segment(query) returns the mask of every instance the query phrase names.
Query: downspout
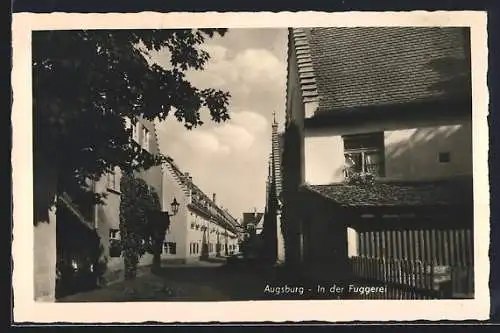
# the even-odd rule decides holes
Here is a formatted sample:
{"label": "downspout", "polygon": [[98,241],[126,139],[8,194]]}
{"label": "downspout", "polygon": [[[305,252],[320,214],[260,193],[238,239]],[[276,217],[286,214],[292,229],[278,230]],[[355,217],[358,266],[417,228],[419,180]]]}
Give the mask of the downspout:
{"label": "downspout", "polygon": [[[98,227],[98,204],[96,203],[94,203],[94,212],[93,217],[94,227],[97,231]],[[94,180],[92,180],[92,190],[95,195],[97,187],[96,185],[96,181]]]}

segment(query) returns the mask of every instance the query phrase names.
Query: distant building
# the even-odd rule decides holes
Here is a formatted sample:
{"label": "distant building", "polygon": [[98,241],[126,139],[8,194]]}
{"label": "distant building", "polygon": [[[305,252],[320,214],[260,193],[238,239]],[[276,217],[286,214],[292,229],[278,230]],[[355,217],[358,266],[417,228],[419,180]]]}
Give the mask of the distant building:
{"label": "distant building", "polygon": [[281,208],[282,202],[281,197],[282,191],[281,162],[281,158],[283,147],[283,137],[278,131],[278,123],[276,122],[275,115],[273,115],[272,131],[271,138],[271,151],[269,159],[269,167],[268,178],[266,186],[266,205],[263,224],[263,250],[262,255],[264,260],[270,263],[279,263],[284,262],[284,243],[283,232],[281,226]]}
{"label": "distant building", "polygon": [[163,165],[163,206],[167,208],[174,196],[179,203],[179,212],[171,218],[171,223],[166,235],[165,248],[161,258],[172,261],[185,262],[213,257],[222,257],[238,251],[239,223],[231,214],[218,203],[215,193],[210,196],[204,193],[194,182],[190,174],[181,171],[172,158],[168,158],[168,162]]}
{"label": "distant building", "polygon": [[255,208],[253,212],[243,212],[242,226],[244,229],[244,235],[243,239],[241,243],[241,251],[248,256],[256,257],[260,255],[262,248],[262,237],[264,217],[264,213],[258,212]]}

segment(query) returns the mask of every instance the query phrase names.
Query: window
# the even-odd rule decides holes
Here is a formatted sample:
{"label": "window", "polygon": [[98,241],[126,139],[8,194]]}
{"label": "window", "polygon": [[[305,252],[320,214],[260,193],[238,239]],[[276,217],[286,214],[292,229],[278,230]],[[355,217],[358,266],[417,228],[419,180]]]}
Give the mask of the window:
{"label": "window", "polygon": [[354,173],[371,173],[376,176],[383,177],[385,173],[384,158],[384,133],[382,132],[358,135],[343,136],[344,146],[345,168],[345,176],[348,177]]}
{"label": "window", "polygon": [[439,163],[450,163],[451,159],[451,155],[450,152],[440,152],[439,155]]}
{"label": "window", "polygon": [[110,228],[109,231],[109,238],[112,239],[118,239],[118,240],[120,239],[119,234],[119,229]]}
{"label": "window", "polygon": [[125,130],[126,128],[127,130],[132,128],[132,122],[130,118],[128,117],[124,117],[125,126]]}
{"label": "window", "polygon": [[145,150],[149,150],[150,134],[147,128],[146,127],[142,127],[142,146]]}
{"label": "window", "polygon": [[175,242],[172,242],[168,243],[168,246],[170,254],[175,255],[176,253],[176,244]]}
{"label": "window", "polygon": [[164,242],[163,246],[162,253],[164,253],[168,254],[168,249],[169,247],[167,242]]}
{"label": "window", "polygon": [[140,127],[141,125],[135,119],[132,123],[132,139],[138,143],[139,143],[139,133]]}
{"label": "window", "polygon": [[107,185],[106,185],[108,189],[113,191],[120,192],[120,183],[119,176],[117,171],[112,171],[107,173]]}
{"label": "window", "polygon": [[120,257],[121,255],[121,247],[119,233],[119,229],[109,229],[109,256],[113,258]]}

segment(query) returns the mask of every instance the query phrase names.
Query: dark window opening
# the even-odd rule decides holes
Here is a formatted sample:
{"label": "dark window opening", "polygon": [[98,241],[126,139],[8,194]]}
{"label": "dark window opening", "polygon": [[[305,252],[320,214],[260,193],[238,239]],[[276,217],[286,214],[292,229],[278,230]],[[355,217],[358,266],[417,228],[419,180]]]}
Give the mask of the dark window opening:
{"label": "dark window opening", "polygon": [[439,155],[439,163],[450,163],[451,159],[451,155],[450,152],[440,152]]}
{"label": "dark window opening", "polygon": [[385,163],[384,140],[384,132],[379,132],[377,133],[343,136],[344,146],[345,168],[345,177],[349,177],[353,174],[360,173],[369,173],[379,177],[385,176]]}
{"label": "dark window opening", "polygon": [[170,242],[169,244],[168,242],[169,253],[173,255],[177,254],[176,253],[176,243],[174,242]]}
{"label": "dark window opening", "polygon": [[112,239],[119,239],[119,229],[116,229],[112,228],[110,229],[109,230],[109,238]]}

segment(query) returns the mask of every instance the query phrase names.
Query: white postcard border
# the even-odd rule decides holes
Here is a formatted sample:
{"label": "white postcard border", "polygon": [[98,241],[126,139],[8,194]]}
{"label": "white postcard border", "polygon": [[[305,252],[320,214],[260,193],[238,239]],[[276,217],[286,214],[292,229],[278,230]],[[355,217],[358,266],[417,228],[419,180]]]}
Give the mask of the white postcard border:
{"label": "white postcard border", "polygon": [[[30,322],[133,323],[149,321],[164,322],[241,322],[326,321],[330,322],[408,320],[443,320],[488,319],[490,307],[488,283],[489,279],[489,209],[488,146],[487,33],[485,12],[459,11],[439,11],[433,12],[415,11],[411,12],[355,12],[333,13],[310,12],[252,13],[155,13],[151,12],[133,13],[81,14],[59,13],[42,14],[26,13],[14,13],[12,22],[13,54],[12,84],[13,88],[13,110],[12,115],[13,137],[12,159],[13,171],[13,255],[14,321],[19,322]],[[31,34],[33,30],[165,28],[222,27],[230,28],[285,27],[289,26],[470,26],[472,47],[473,115],[475,253],[475,288],[476,298],[472,300],[425,300],[399,301],[395,300],[307,301],[186,302],[88,303],[42,303],[33,301],[33,208],[31,204],[33,191],[32,156]]]}

